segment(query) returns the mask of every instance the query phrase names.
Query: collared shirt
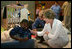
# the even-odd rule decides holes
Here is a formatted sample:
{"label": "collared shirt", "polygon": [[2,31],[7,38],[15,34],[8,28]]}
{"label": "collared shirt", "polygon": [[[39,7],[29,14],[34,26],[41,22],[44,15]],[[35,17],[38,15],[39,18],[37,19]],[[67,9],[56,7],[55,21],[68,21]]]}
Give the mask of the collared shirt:
{"label": "collared shirt", "polygon": [[33,24],[32,26],[32,30],[33,29],[39,28],[38,27],[40,24],[42,28],[44,27],[45,23],[45,21],[39,19],[39,17],[37,17],[37,18]]}
{"label": "collared shirt", "polygon": [[15,28],[11,30],[10,35],[14,36],[15,35],[20,35],[18,36],[24,38],[27,37],[30,39],[31,37],[31,33],[29,29],[24,29],[21,27],[15,27]]}

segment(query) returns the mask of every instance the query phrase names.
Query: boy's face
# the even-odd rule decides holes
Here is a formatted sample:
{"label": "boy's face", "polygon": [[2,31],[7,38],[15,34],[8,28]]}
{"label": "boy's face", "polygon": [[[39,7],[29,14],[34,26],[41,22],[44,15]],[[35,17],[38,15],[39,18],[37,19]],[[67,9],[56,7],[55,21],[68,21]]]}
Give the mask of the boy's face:
{"label": "boy's face", "polygon": [[29,28],[28,27],[28,24],[24,22],[22,24],[21,22],[21,27],[25,29]]}

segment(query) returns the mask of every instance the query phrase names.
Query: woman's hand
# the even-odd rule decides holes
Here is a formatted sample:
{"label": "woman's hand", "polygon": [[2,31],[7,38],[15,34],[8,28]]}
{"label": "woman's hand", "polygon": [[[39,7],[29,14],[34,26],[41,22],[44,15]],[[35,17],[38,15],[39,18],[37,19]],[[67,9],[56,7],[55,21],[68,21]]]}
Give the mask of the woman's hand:
{"label": "woman's hand", "polygon": [[50,32],[46,32],[44,33],[48,35],[49,33]]}
{"label": "woman's hand", "polygon": [[31,30],[30,29],[31,33],[36,34],[37,32],[38,31]]}

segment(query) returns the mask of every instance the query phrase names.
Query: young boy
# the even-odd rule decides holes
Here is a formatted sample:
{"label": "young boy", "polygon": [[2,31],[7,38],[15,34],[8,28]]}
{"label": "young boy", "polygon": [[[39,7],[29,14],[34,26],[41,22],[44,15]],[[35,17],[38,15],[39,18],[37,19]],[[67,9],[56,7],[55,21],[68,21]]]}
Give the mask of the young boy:
{"label": "young boy", "polygon": [[14,27],[10,32],[10,36],[12,39],[16,39],[12,41],[9,41],[1,43],[1,47],[4,48],[34,48],[35,46],[34,47],[35,43],[36,42],[32,39],[31,38],[31,32],[30,32],[28,27],[29,25],[28,24],[29,22],[27,20],[23,19],[20,23],[20,27],[18,26]]}
{"label": "young boy", "polygon": [[31,39],[31,33],[28,27],[28,23],[30,23],[25,19],[23,19],[20,23],[20,27],[18,27],[18,26],[11,30],[10,34],[11,38],[15,39],[16,40],[23,41],[27,41],[25,40]]}

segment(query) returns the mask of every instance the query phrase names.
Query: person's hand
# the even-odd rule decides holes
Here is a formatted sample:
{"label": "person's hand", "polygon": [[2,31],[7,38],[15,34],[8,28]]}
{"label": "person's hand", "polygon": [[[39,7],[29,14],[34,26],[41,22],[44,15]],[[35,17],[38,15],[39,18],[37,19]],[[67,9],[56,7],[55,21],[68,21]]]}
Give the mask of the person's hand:
{"label": "person's hand", "polygon": [[36,34],[37,32],[38,31],[31,30],[30,29],[31,33]]}
{"label": "person's hand", "polygon": [[37,31],[37,29],[33,29],[33,31]]}
{"label": "person's hand", "polygon": [[49,33],[50,32],[46,32],[44,33],[48,35]]}

